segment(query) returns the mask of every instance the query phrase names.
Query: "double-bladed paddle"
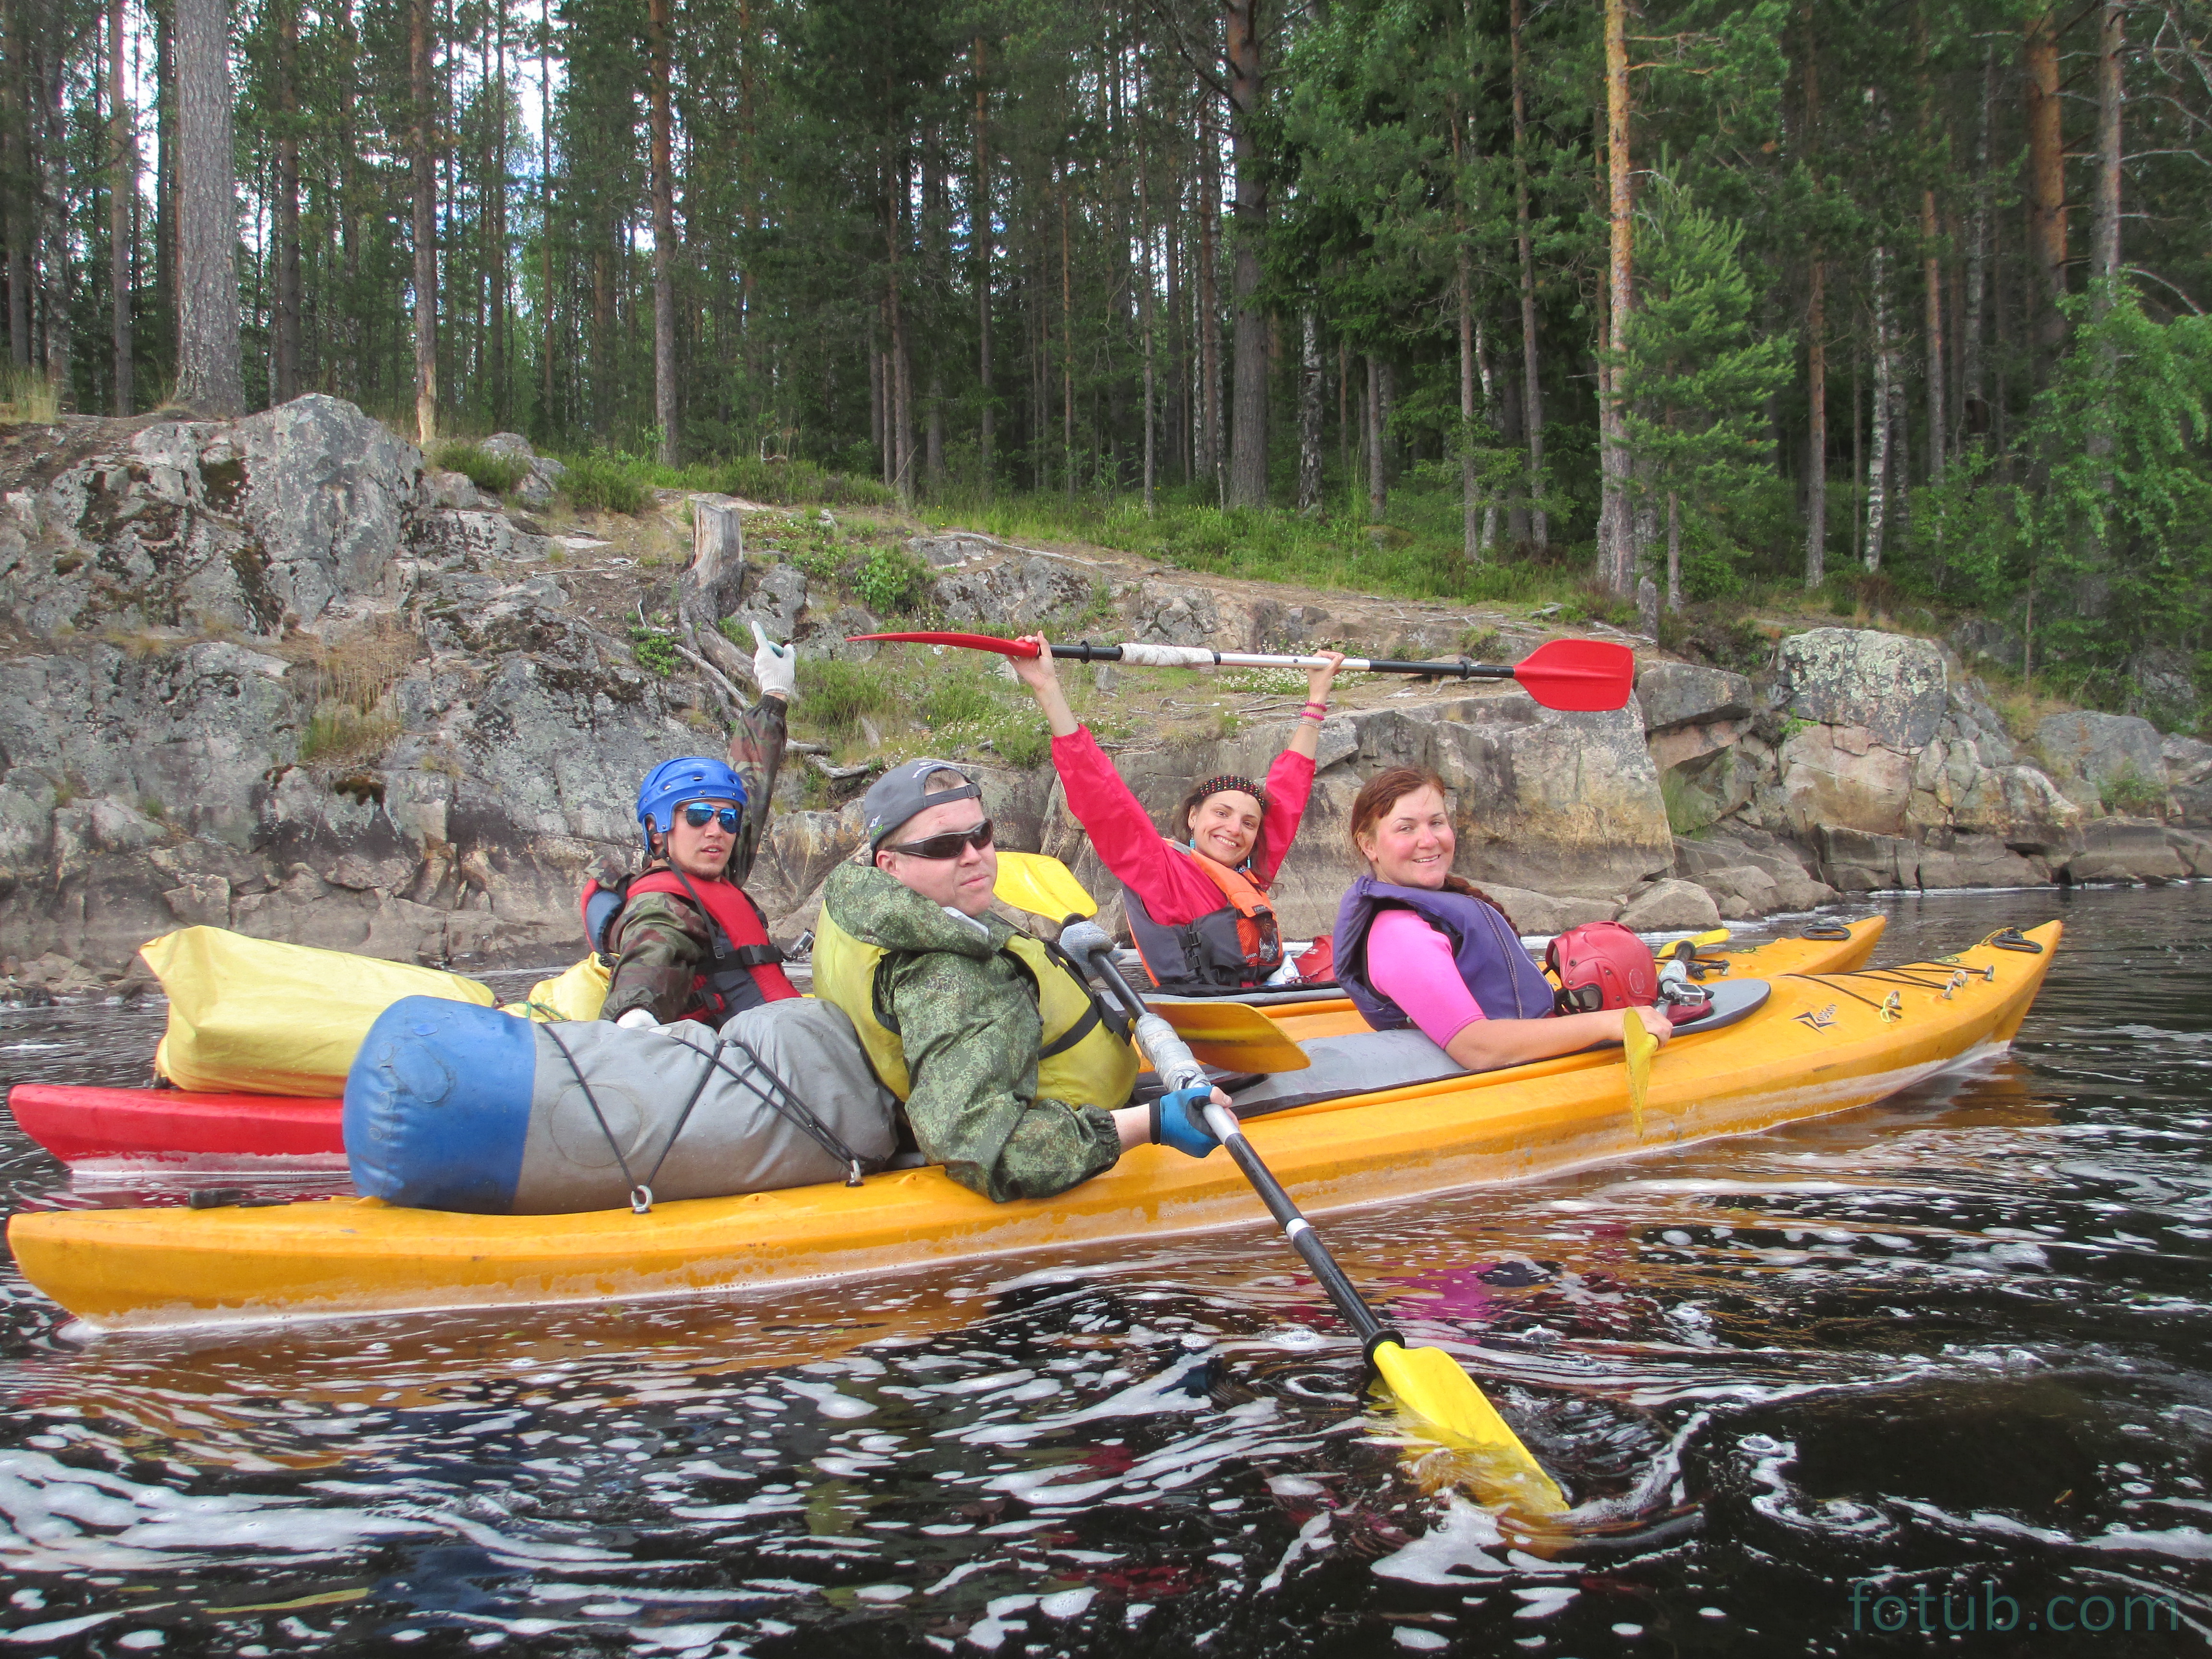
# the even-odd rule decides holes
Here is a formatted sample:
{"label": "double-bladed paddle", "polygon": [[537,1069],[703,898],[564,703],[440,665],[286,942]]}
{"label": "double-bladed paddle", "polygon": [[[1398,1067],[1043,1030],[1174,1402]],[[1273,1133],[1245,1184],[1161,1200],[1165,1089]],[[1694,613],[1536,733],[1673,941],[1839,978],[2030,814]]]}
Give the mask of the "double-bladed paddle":
{"label": "double-bladed paddle", "polygon": [[[1625,707],[1634,685],[1634,656],[1628,647],[1607,641],[1564,638],[1553,640],[1513,665],[1479,664],[1467,660],[1420,661],[1346,658],[1341,666],[1346,670],[1465,679],[1513,680],[1545,707],[1564,711],[1597,712]],[[1199,647],[1135,642],[1101,646],[1087,642],[1050,646],[1054,659],[1166,667],[1324,666],[1327,660],[1318,656],[1221,652]],[[848,641],[922,643],[988,651],[1011,657],[1034,657],[1037,647],[1021,641],[963,632],[923,631],[848,635]]]}
{"label": "double-bladed paddle", "polygon": [[[1540,1518],[1560,1515],[1570,1506],[1557,1484],[1512,1431],[1460,1364],[1441,1348],[1409,1346],[1401,1334],[1382,1323],[1338,1265],[1326,1245],[1246,1139],[1233,1112],[1215,1103],[1204,1109],[1206,1124],[1238,1166],[1341,1316],[1360,1338],[1369,1361],[1402,1407],[1426,1423],[1440,1438],[1471,1450],[1479,1461],[1489,1498],[1526,1516]],[[1073,921],[1061,933],[1060,945],[1091,965],[1129,1013],[1163,1081],[1174,1089],[1205,1082],[1204,1072],[1172,1030],[1166,1030],[1113,963],[1113,940],[1093,924]]]}

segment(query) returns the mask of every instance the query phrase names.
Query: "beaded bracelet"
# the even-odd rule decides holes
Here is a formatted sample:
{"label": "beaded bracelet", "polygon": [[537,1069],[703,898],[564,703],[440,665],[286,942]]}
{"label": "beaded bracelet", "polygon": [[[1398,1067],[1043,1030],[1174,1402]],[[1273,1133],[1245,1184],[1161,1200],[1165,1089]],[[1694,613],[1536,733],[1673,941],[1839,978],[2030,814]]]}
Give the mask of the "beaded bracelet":
{"label": "beaded bracelet", "polygon": [[1321,720],[1325,720],[1327,713],[1327,703],[1310,701],[1304,705],[1301,717]]}

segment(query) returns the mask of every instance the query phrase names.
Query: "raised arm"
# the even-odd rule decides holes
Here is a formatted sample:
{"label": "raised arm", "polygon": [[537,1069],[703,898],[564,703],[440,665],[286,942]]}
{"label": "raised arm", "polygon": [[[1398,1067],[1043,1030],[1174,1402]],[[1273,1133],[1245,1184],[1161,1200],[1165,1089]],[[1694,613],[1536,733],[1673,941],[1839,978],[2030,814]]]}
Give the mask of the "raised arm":
{"label": "raised arm", "polygon": [[754,657],[755,678],[763,690],[760,702],[739,718],[730,736],[729,761],[744,787],[749,805],[727,867],[727,879],[741,886],[750,875],[772,808],[772,798],[787,745],[787,708],[795,684],[795,646],[775,644],[754,624],[758,646]]}

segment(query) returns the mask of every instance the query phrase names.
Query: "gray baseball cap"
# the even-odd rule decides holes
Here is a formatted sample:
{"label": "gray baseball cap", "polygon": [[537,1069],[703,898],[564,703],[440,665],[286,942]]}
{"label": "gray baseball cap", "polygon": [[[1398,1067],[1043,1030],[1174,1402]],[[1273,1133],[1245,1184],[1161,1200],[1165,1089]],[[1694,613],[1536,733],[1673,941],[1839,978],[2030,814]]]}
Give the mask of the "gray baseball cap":
{"label": "gray baseball cap", "polygon": [[[863,801],[870,852],[873,854],[891,834],[911,818],[931,807],[964,799],[981,799],[981,790],[963,769],[941,760],[925,758],[907,762],[884,774],[868,790]],[[925,793],[927,781],[935,773],[950,771],[964,780],[962,787]]]}

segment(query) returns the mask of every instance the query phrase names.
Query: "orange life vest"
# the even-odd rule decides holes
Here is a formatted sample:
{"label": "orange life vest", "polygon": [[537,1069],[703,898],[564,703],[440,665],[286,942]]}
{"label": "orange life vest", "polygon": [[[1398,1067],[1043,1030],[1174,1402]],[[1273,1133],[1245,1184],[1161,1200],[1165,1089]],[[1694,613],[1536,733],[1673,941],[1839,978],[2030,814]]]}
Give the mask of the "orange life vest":
{"label": "orange life vest", "polygon": [[1136,949],[1155,985],[1164,990],[1205,993],[1246,988],[1261,983],[1283,964],[1282,945],[1275,915],[1262,890],[1243,873],[1196,854],[1183,844],[1169,839],[1165,844],[1191,860],[1221,890],[1226,903],[1190,922],[1170,925],[1155,921],[1134,890],[1126,890],[1128,919]]}

